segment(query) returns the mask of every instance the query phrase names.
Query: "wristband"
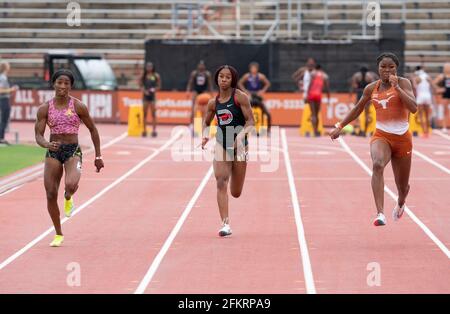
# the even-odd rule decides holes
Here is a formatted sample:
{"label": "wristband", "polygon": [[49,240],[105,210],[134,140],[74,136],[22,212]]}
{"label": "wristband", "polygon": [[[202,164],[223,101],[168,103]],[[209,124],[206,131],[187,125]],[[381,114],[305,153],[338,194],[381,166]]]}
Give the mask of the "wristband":
{"label": "wristband", "polygon": [[102,160],[102,156],[98,156],[94,158],[96,159],[94,160]]}
{"label": "wristband", "polygon": [[334,128],[342,129],[343,128],[340,122],[337,122],[334,126],[336,127]]}

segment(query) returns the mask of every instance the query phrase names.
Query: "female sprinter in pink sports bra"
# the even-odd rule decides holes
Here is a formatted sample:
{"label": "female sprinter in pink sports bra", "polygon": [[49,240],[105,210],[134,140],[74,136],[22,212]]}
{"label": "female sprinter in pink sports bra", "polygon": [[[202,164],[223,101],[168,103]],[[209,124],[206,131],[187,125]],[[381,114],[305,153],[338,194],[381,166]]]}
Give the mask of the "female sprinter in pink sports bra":
{"label": "female sprinter in pink sports bra", "polygon": [[[77,190],[81,174],[82,154],[78,141],[78,132],[81,120],[90,131],[95,150],[95,166],[98,173],[104,166],[101,155],[99,134],[86,106],[77,99],[68,95],[74,82],[73,74],[68,70],[62,69],[55,72],[52,78],[52,83],[55,90],[55,97],[41,105],[38,110],[35,128],[35,136],[37,144],[48,149],[45,157],[44,182],[47,198],[47,207],[55,228],[56,234],[51,246],[56,247],[60,246],[64,239],[61,228],[59,208],[57,202],[58,191],[64,168],[65,174],[65,182],[64,209],[66,217],[70,217],[74,209],[73,196]],[[50,127],[50,141],[45,140],[44,136],[46,125]]]}

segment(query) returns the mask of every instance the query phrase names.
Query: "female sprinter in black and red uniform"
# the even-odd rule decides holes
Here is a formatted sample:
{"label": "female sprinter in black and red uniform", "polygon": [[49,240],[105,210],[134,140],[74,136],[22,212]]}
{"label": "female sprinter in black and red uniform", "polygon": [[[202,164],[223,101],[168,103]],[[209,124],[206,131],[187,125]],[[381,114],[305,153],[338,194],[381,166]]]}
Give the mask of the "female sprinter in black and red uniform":
{"label": "female sprinter in black and red uniform", "polygon": [[[252,129],[254,125],[254,120],[249,99],[245,93],[236,88],[238,80],[238,73],[232,66],[226,65],[222,65],[216,72],[214,78],[216,84],[219,88],[219,92],[216,98],[209,101],[207,106],[206,115],[203,125],[203,130],[207,130],[215,114],[218,122],[218,127],[216,135],[216,140],[215,155],[213,163],[214,171],[217,183],[217,200],[222,221],[222,227],[219,231],[219,236],[227,236],[233,234],[229,224],[228,201],[228,183],[231,178],[230,190],[233,197],[238,198],[241,194],[244,185],[247,162],[247,154],[248,150],[247,141],[247,135]],[[210,137],[204,136],[202,142],[202,148],[204,148]]]}

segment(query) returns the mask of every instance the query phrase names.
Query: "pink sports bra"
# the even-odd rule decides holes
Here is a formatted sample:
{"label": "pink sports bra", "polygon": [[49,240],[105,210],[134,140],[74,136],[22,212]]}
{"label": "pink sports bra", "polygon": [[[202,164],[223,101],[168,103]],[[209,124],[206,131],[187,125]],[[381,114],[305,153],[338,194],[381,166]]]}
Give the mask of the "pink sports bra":
{"label": "pink sports bra", "polygon": [[69,103],[67,108],[61,109],[57,109],[54,104],[54,98],[49,101],[48,116],[47,123],[50,129],[50,134],[78,134],[80,123],[80,119],[76,112],[73,98],[70,98]]}

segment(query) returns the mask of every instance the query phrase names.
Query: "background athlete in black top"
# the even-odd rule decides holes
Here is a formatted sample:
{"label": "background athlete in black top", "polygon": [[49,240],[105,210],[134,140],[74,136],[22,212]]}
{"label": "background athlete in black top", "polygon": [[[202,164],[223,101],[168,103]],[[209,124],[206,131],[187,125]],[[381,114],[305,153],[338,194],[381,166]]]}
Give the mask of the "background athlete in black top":
{"label": "background athlete in black top", "polygon": [[146,127],[147,115],[148,107],[150,107],[152,116],[152,137],[157,137],[156,127],[157,123],[156,118],[156,92],[161,89],[161,78],[159,74],[155,70],[155,66],[150,62],[145,65],[144,72],[140,81],[140,85],[143,92],[143,118],[144,130],[142,134],[143,137],[147,136]]}
{"label": "background athlete in black top", "polygon": [[197,96],[205,92],[212,93],[213,89],[212,88],[212,79],[211,74],[206,68],[204,61],[200,61],[198,65],[197,64],[197,69],[192,71],[189,78],[186,91],[188,93],[192,92],[192,107],[190,120],[190,124],[193,125],[193,121],[195,113],[195,108],[196,100]]}
{"label": "background athlete in black top", "polygon": [[[215,77],[215,82],[219,88],[219,93],[216,99],[211,99],[208,104],[206,116],[203,124],[203,128],[206,132],[215,114],[218,120],[217,143],[215,147],[215,157],[213,163],[214,171],[217,183],[217,200],[222,221],[222,227],[219,231],[219,236],[224,236],[231,235],[232,231],[229,225],[228,204],[228,183],[231,178],[230,190],[232,196],[236,198],[240,196],[244,185],[247,162],[246,157],[246,139],[247,133],[253,129],[254,121],[250,103],[248,96],[243,92],[237,89],[236,90],[238,73],[233,67],[225,65],[220,67],[216,72]],[[206,136],[202,139],[202,148],[204,148],[210,137]],[[226,139],[231,137],[234,138],[233,146],[229,147]]]}

